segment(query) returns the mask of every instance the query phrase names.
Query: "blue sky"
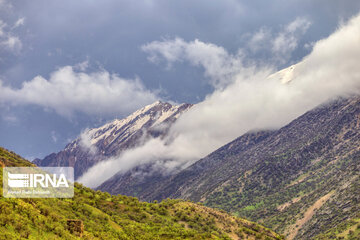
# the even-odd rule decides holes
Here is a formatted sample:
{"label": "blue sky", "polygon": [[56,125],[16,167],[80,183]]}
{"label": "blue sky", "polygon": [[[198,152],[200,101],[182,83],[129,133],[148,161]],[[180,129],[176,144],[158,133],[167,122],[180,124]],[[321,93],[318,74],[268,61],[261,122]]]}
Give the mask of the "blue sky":
{"label": "blue sky", "polygon": [[299,61],[310,52],[313,43],[331,34],[341,24],[360,11],[360,2],[355,0],[344,1],[340,0],[249,1],[224,0],[220,1],[91,1],[57,1],[35,0],[31,1],[0,0],[0,145],[16,152],[30,159],[43,156],[61,149],[72,139],[76,138],[84,128],[98,126],[116,117],[123,117],[140,107],[159,99],[180,103],[184,102],[197,103],[217,88],[219,79],[214,79],[213,75],[206,73],[207,67],[185,58],[168,59],[164,47],[170,46],[170,51],[174,50],[172,43],[178,39],[178,43],[195,43],[196,38],[201,43],[212,44],[226,51],[227,56],[232,57],[241,55],[245,62],[271,66],[276,69],[281,69]]}

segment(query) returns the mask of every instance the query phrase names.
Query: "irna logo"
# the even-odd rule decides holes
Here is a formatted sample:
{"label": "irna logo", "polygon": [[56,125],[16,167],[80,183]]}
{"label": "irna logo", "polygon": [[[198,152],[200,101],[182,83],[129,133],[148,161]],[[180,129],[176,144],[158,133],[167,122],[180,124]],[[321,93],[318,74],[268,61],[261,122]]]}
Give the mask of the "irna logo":
{"label": "irna logo", "polygon": [[8,175],[8,185],[11,187],[17,188],[22,187],[35,187],[35,188],[39,186],[44,188],[53,187],[57,188],[60,187],[69,187],[69,185],[64,174],[60,174],[58,178],[56,174],[13,174],[9,172]]}
{"label": "irna logo", "polygon": [[74,195],[74,169],[71,167],[45,167],[41,168],[37,167],[5,167],[3,170],[3,196],[7,198],[72,198]]}

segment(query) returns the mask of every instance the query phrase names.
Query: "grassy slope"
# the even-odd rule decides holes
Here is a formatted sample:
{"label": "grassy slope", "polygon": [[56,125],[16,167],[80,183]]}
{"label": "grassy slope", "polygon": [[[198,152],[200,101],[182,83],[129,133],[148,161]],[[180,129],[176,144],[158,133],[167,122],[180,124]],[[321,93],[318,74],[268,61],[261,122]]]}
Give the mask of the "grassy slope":
{"label": "grassy slope", "polygon": [[360,239],[360,214],[358,214],[358,216],[346,221],[334,228],[330,230],[325,233],[318,235],[316,239],[319,240],[336,239],[340,239],[355,240]]}
{"label": "grassy slope", "polygon": [[[67,230],[66,223],[67,219],[81,219],[84,223],[84,235],[82,239],[232,239],[282,239],[279,235],[259,225],[240,218],[233,217],[222,211],[212,209],[190,202],[178,200],[165,200],[160,203],[153,203],[139,202],[137,198],[118,195],[114,196],[107,193],[92,190],[76,183],[75,188],[75,197],[71,199],[8,199],[1,197],[0,202],[0,239],[18,239],[22,238],[37,239],[77,239],[78,237],[72,234]],[[0,147],[0,166],[32,166],[32,164],[19,156]],[[0,178],[2,182],[2,172],[1,170]]]}

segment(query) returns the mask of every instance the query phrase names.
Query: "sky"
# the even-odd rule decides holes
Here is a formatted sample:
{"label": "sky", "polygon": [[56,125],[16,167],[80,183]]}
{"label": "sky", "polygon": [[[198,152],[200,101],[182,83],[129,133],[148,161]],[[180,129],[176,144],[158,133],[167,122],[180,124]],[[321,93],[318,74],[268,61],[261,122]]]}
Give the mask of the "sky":
{"label": "sky", "polygon": [[234,75],[239,74],[239,67],[246,72],[249,67],[267,69],[266,73],[282,69],[300,61],[312,52],[314,43],[328,36],[360,11],[360,2],[355,0],[344,1],[340,0],[248,1],[225,0],[219,1],[114,1],[106,0],[101,2],[92,0],[66,1],[35,0],[31,1],[0,0],[0,146],[10,149],[29,159],[40,158],[62,149],[67,143],[75,138],[85,129],[99,126],[112,119],[125,117],[136,110],[159,99],[176,103],[198,103],[210,98],[221,89],[233,84]]}

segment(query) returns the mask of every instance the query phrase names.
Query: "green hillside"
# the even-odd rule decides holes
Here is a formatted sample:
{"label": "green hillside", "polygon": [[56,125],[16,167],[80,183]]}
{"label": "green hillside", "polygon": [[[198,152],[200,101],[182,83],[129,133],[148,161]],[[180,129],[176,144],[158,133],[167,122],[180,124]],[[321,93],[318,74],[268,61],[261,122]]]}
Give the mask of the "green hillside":
{"label": "green hillside", "polygon": [[[228,239],[283,239],[279,235],[253,222],[231,216],[224,212],[205,207],[191,202],[179,200],[165,200],[160,203],[139,202],[137,198],[118,195],[114,196],[107,193],[92,190],[79,184],[75,184],[75,197],[71,199],[8,199],[1,197],[0,202],[0,239],[81,239],[95,239]],[[0,147],[0,166],[32,166],[31,163],[17,155]],[[83,232],[67,222],[73,220],[78,223],[83,223]],[[0,175],[2,180],[2,170]]]}
{"label": "green hillside", "polygon": [[336,227],[330,230],[323,234],[318,235],[316,239],[317,240],[337,239],[356,240],[360,239],[360,214],[358,214],[357,217],[351,219],[344,222],[340,224]]}

